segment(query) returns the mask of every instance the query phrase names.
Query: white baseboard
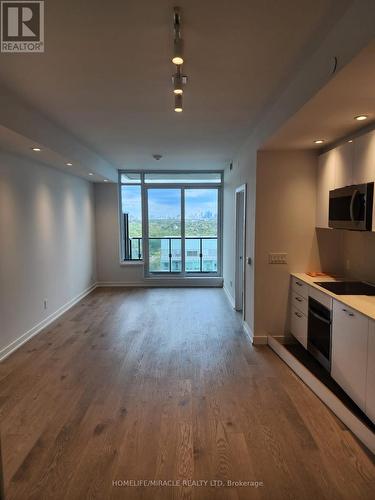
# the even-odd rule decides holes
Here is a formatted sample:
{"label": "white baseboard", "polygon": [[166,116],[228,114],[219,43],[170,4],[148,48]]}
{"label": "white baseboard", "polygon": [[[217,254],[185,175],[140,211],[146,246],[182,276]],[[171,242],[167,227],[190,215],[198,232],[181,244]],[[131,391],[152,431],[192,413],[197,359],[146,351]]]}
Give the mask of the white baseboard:
{"label": "white baseboard", "polygon": [[282,345],[272,336],[268,336],[268,345],[301,379],[319,398],[357,437],[372,453],[375,453],[375,434],[359,419],[317,378]]}
{"label": "white baseboard", "polygon": [[252,344],[255,345],[267,345],[268,341],[267,336],[254,336],[254,334],[247,322],[243,319],[242,326],[243,324],[243,329],[246,334],[249,338]]}
{"label": "white baseboard", "polygon": [[267,336],[253,336],[253,345],[266,345],[268,344],[268,340]]}
{"label": "white baseboard", "polygon": [[23,334],[18,338],[0,351],[0,362],[2,361],[10,355],[21,346],[33,337],[39,333],[50,324],[76,304],[96,288],[97,284],[95,283],[82,292],[78,295],[59,308],[32,328]]}
{"label": "white baseboard", "polygon": [[223,289],[228,300],[232,308],[235,309],[235,303],[234,299],[224,284]]}
{"label": "white baseboard", "polygon": [[246,321],[244,319],[242,322],[243,329],[245,333],[248,337],[251,343],[253,343],[253,333],[250,327]]}
{"label": "white baseboard", "polygon": [[141,288],[163,287],[172,288],[176,287],[181,288],[193,287],[218,288],[222,288],[222,278],[186,278],[184,279],[160,279],[162,280],[154,279],[145,279],[144,281],[130,282],[110,282],[102,281],[97,283],[97,287],[117,287],[136,288],[143,287]]}

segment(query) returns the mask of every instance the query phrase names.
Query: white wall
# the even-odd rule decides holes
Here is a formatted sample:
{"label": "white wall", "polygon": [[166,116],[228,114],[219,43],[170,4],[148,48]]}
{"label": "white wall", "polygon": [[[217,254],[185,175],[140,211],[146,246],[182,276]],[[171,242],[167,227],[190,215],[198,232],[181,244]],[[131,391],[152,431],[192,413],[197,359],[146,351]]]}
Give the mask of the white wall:
{"label": "white wall", "polygon": [[[315,227],[316,215],[316,188],[318,157],[316,153],[311,151],[299,151],[281,152],[274,151],[258,153],[257,175],[256,226],[255,259],[256,263],[255,274],[255,330],[259,336],[288,334],[289,326],[289,318],[288,309],[291,272],[322,271],[322,266]],[[342,238],[334,231],[327,231],[325,239],[320,239],[321,251],[324,256],[324,266],[331,266],[326,271],[333,271],[332,266],[336,265],[336,243]],[[268,253],[287,253],[287,265],[277,265],[269,264]]]}
{"label": "white wall", "polygon": [[[79,178],[28,160],[11,155],[0,153],[0,352],[0,358],[4,355],[11,344],[24,335],[33,332],[38,325],[73,299],[89,288],[96,281],[95,260],[94,215],[93,187],[91,183]],[[48,300],[47,310],[44,309],[44,299]]]}
{"label": "white wall", "polygon": [[119,232],[119,215],[118,184],[95,184],[95,213],[96,235],[97,275],[98,282],[107,283],[141,284],[143,281],[143,265],[133,264],[120,265]]}

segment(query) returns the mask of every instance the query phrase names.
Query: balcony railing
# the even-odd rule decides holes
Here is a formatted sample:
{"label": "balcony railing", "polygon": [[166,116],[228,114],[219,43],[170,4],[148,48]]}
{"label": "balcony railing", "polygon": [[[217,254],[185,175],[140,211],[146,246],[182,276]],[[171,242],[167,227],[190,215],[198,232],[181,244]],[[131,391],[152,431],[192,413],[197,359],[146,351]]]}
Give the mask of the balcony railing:
{"label": "balcony railing", "polygon": [[[217,272],[217,257],[218,253],[217,242],[217,237],[185,237],[185,271],[188,273],[204,273]],[[182,258],[181,237],[161,237],[159,238],[148,238],[149,244],[149,271],[157,273],[162,272],[177,273],[182,271]],[[137,237],[135,238],[128,238],[125,244],[125,256],[129,256],[127,260],[142,260],[142,238]]]}

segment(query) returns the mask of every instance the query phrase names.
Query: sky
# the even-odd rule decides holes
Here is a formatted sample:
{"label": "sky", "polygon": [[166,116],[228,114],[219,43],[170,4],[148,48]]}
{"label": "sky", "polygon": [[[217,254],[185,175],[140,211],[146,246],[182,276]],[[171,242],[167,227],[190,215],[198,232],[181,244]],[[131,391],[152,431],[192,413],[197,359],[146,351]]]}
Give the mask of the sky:
{"label": "sky", "polygon": [[[181,194],[181,189],[148,189],[149,219],[156,218],[180,218]],[[202,214],[206,214],[210,211],[213,216],[217,216],[217,189],[187,189],[185,192],[185,215],[186,219],[202,218]],[[141,211],[140,196],[141,190],[140,186],[122,186],[122,208],[124,213],[129,213],[131,218],[141,220]]]}

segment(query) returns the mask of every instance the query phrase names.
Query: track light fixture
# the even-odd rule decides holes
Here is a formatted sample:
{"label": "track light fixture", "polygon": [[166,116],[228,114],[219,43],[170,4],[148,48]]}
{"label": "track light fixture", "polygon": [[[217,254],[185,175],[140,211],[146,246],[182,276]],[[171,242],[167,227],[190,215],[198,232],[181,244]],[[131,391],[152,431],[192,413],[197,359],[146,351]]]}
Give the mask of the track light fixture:
{"label": "track light fixture", "polygon": [[172,61],[176,66],[176,71],[172,78],[173,86],[173,90],[175,98],[175,104],[174,108],[175,112],[181,113],[183,111],[182,102],[183,87],[187,81],[187,76],[182,74],[182,64],[184,63],[183,50],[183,40],[181,36],[181,12],[180,7],[174,7],[173,12],[174,41],[174,47]]}
{"label": "track light fixture", "polygon": [[174,94],[182,94],[183,92],[183,84],[181,72],[181,67],[179,66],[176,67],[176,72],[173,77],[173,81],[174,91],[173,89]]}
{"label": "track light fixture", "polygon": [[174,10],[173,20],[174,24],[174,50],[172,60],[173,64],[178,65],[182,65],[184,61],[183,56],[183,41],[181,37],[181,15],[179,7],[175,7]]}
{"label": "track light fixture", "polygon": [[175,112],[180,113],[183,111],[182,102],[182,94],[175,94],[175,106],[174,108]]}

